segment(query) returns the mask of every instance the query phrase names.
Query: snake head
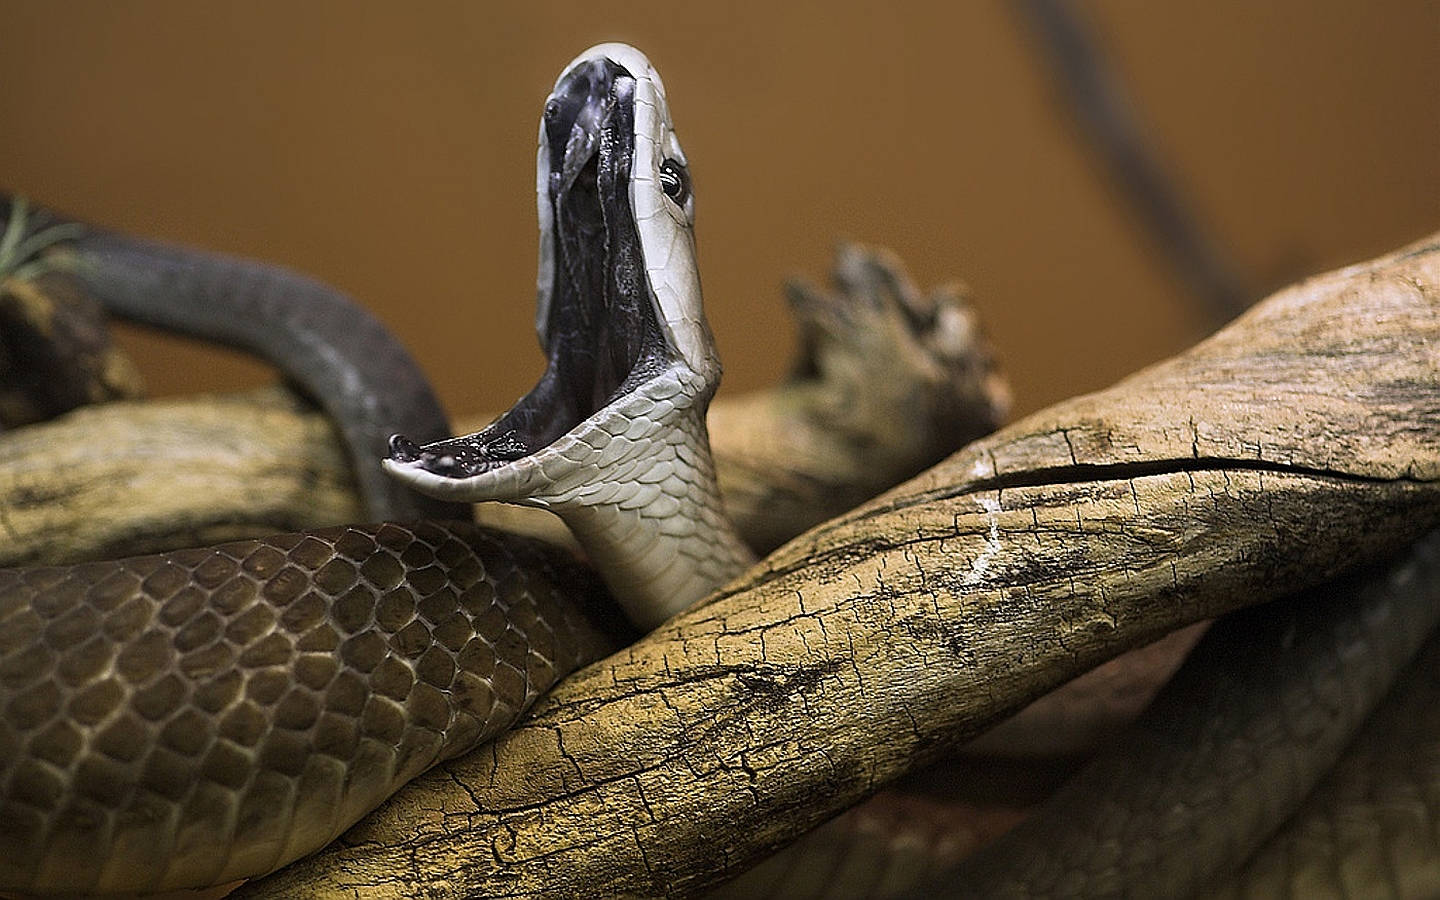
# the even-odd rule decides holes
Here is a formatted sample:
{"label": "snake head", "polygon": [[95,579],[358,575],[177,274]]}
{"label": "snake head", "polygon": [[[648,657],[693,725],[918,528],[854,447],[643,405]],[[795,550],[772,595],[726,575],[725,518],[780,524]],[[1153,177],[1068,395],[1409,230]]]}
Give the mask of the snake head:
{"label": "snake head", "polygon": [[701,305],[692,234],[694,198],[685,157],[674,134],[660,80],[644,56],[626,45],[604,44],[582,54],[560,75],[542,116],[537,171],[541,233],[537,327],[548,365],[538,384],[501,417],[476,434],[420,445],[399,435],[392,439],[385,470],[421,492],[449,500],[499,500],[551,509],[563,517],[633,622],[648,629],[699,599],[739,572],[752,558],[723,516],[704,419],[721,371]]}
{"label": "snake head", "polygon": [[637,441],[641,430],[667,428],[666,421],[697,407],[701,417],[718,381],[720,367],[701,305],[692,234],[694,200],[686,159],[671,126],[662,81],[642,53],[623,44],[603,44],[581,54],[563,71],[546,103],[540,125],[537,177],[541,232],[536,329],[548,363],[540,382],[505,414],[480,432],[420,446],[399,434],[392,439],[385,469],[421,492],[451,500],[501,500],[551,507],[577,474],[607,478],[617,460],[605,449],[615,439]]}

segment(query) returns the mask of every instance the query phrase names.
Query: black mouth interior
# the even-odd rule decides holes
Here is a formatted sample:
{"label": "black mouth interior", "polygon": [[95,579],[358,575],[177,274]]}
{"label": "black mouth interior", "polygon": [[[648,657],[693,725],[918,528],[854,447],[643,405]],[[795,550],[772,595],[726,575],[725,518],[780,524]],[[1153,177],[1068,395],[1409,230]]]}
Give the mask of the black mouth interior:
{"label": "black mouth interior", "polygon": [[658,323],[629,198],[629,180],[634,152],[633,103],[635,80],[622,66],[602,58],[577,65],[557,87],[545,107],[544,131],[549,160],[548,193],[554,223],[550,237],[554,267],[550,306],[545,326],[548,366],[539,383],[500,418],[476,434],[420,446],[400,435],[391,438],[391,458],[400,462],[417,462],[428,471],[462,479],[533,453],[550,444],[614,398],[665,365],[669,353]]}

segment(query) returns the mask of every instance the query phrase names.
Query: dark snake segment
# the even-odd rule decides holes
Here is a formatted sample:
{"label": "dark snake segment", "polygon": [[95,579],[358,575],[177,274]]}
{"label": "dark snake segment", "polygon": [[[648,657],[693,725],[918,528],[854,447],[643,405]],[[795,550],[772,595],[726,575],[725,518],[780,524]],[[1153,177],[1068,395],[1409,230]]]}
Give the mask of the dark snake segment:
{"label": "dark snake segment", "polygon": [[1440,715],[1440,635],[1435,633],[1339,761],[1293,818],[1257,851],[1234,876],[1207,897],[1255,900],[1284,895],[1299,897],[1341,892],[1349,896],[1440,897]]}
{"label": "dark snake segment", "polygon": [[[372,520],[469,519],[469,507],[432,500],[402,486],[382,473],[377,461],[387,455],[388,437],[398,429],[429,441],[449,435],[449,421],[420,367],[378,318],[332,286],[279,266],[231,256],[162,244],[83,225],[83,232],[64,246],[79,259],[76,274],[110,314],[158,329],[217,342],[253,354],[276,366],[338,424],[355,465],[357,480]],[[82,224],[49,210],[39,210],[35,227]],[[15,210],[15,199],[0,194],[0,220],[8,220]]]}
{"label": "dark snake segment", "polygon": [[[1057,793],[1036,816],[919,892],[926,896],[980,898],[1155,896],[1181,898],[1212,887],[1297,811],[1436,628],[1440,615],[1440,533],[1431,533],[1388,566],[1356,574],[1288,599],[1241,610],[1217,621],[1139,722]],[[1429,834],[1428,865],[1440,865],[1440,851]],[[1324,869],[1325,848],[1305,863]],[[1378,891],[1383,879],[1364,888]]]}
{"label": "dark snake segment", "polygon": [[323,846],[414,775],[506,729],[542,692],[570,671],[610,649],[607,626],[589,612],[604,593],[591,573],[548,547],[458,523],[351,526],[77,566],[0,570],[0,850],[0,889],[16,891],[101,891],[219,883],[269,869]]}

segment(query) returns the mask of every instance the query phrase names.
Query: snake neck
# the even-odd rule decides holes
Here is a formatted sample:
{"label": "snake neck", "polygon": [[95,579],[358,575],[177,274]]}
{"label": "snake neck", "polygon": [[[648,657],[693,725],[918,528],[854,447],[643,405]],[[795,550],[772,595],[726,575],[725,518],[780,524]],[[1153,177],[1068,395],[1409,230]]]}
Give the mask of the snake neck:
{"label": "snake neck", "polygon": [[649,381],[622,401],[594,416],[564,455],[564,465],[542,466],[523,503],[549,508],[566,522],[631,620],[646,631],[704,598],[755,562],[725,512],[709,448],[705,414],[713,384],[682,366]]}

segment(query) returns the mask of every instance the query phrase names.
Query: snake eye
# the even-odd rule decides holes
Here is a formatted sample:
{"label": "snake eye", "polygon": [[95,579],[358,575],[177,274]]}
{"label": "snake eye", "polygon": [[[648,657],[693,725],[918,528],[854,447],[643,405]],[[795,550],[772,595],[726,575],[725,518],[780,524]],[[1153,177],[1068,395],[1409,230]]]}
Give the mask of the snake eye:
{"label": "snake eye", "polygon": [[684,165],[673,159],[666,159],[661,165],[659,175],[660,182],[663,192],[678,205],[683,206],[690,195],[691,190],[688,173]]}

